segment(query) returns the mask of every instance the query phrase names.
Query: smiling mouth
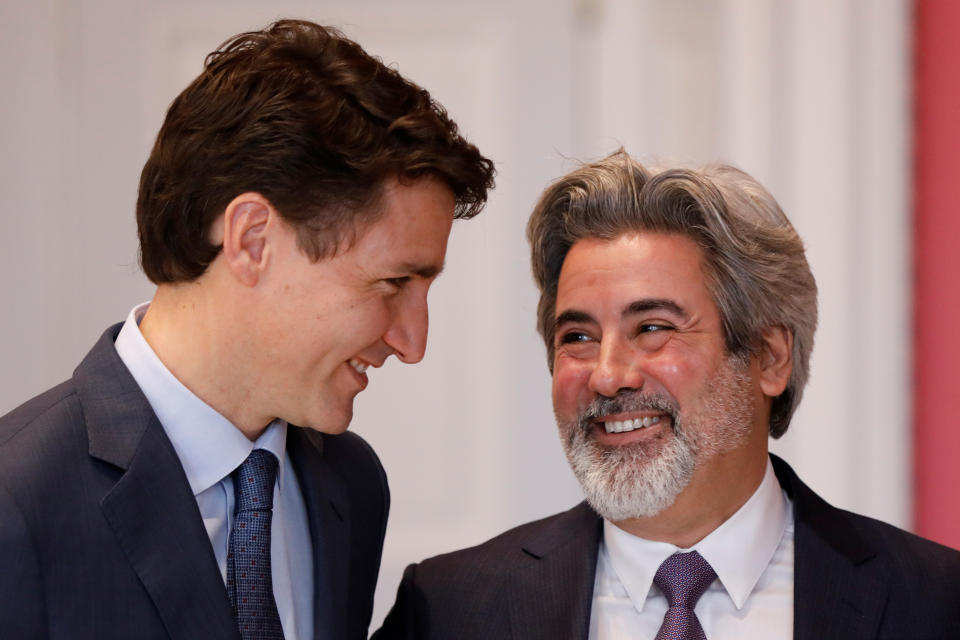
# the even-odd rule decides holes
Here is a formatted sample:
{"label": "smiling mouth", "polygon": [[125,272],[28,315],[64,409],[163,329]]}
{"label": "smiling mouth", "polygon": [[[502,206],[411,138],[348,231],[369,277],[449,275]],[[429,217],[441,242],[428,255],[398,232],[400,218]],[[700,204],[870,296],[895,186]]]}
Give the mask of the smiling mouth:
{"label": "smiling mouth", "polygon": [[645,416],[647,417],[631,419],[620,421],[605,421],[602,423],[606,433],[619,433],[630,432],[635,430],[647,428],[653,425],[658,424],[661,420],[661,416]]}
{"label": "smiling mouth", "polygon": [[362,375],[364,374],[369,365],[354,358],[351,358],[348,363],[356,372]]}

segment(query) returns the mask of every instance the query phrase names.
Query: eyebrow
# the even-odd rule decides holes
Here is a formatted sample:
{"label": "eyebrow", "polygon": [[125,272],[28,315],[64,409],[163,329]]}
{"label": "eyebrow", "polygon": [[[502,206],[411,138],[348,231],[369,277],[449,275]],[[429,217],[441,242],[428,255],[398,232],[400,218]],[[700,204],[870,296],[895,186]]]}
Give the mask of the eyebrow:
{"label": "eyebrow", "polygon": [[583,324],[596,322],[592,316],[586,312],[578,310],[567,310],[556,317],[554,324],[554,328],[570,323]]}
{"label": "eyebrow", "polygon": [[444,268],[444,264],[436,265],[432,264],[410,263],[402,263],[396,267],[401,272],[415,275],[425,279],[435,278],[441,274]]}
{"label": "eyebrow", "polygon": [[629,315],[643,313],[648,311],[659,310],[667,311],[674,314],[685,320],[690,317],[684,308],[672,300],[660,298],[644,298],[630,303],[622,310],[622,315]]}
{"label": "eyebrow", "polygon": [[[632,302],[625,306],[621,313],[622,317],[657,310],[663,310],[671,313],[685,320],[690,317],[685,309],[672,300],[660,298],[644,298]],[[595,323],[596,321],[590,313],[576,309],[570,309],[564,311],[555,318],[554,329],[565,324],[580,324]]]}

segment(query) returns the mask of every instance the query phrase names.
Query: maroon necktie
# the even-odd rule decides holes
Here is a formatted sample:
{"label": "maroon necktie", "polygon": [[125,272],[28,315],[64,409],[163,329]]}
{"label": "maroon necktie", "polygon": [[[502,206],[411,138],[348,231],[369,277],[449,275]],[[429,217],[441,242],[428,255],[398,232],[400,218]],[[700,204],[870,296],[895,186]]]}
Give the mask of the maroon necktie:
{"label": "maroon necktie", "polygon": [[669,606],[655,640],[706,640],[706,635],[694,611],[697,601],[716,578],[716,574],[709,564],[697,551],[686,553],[676,553],[665,560],[658,569],[653,581],[665,594]]}
{"label": "maroon necktie", "polygon": [[272,586],[271,555],[271,529],[273,490],[278,464],[277,458],[271,452],[256,448],[232,475],[235,492],[234,522],[229,541],[227,565],[227,589],[243,640],[283,640],[283,634]]}

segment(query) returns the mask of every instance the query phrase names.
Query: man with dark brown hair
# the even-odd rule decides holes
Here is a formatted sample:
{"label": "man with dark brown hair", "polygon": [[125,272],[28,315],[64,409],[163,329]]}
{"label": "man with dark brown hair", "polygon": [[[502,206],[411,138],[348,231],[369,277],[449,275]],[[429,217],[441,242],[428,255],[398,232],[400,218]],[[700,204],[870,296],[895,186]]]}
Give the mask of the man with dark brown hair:
{"label": "man with dark brown hair", "polygon": [[236,35],[208,57],[204,71],[172,104],[141,178],[137,210],[142,267],[158,288],[151,302],[134,307],[125,323],[110,327],[69,379],[0,419],[0,638],[38,638],[366,638],[389,504],[386,479],[377,457],[363,440],[347,432],[354,397],[368,385],[367,367],[379,367],[391,354],[410,364],[422,359],[426,343],[428,287],[442,269],[451,221],[478,214],[493,183],[493,168],[429,95],[334,30],[303,21],[280,21],[259,32]]}

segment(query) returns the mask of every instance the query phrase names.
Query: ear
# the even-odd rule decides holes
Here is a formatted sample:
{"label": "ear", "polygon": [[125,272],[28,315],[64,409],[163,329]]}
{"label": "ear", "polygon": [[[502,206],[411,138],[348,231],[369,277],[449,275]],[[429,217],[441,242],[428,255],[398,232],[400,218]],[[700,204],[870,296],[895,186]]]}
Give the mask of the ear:
{"label": "ear", "polygon": [[762,334],[761,348],[757,357],[759,372],[759,380],[761,389],[766,396],[773,398],[778,396],[785,390],[792,372],[792,350],[793,336],[791,331],[784,327],[776,326],[765,329]]}
{"label": "ear", "polygon": [[256,285],[267,265],[269,258],[268,232],[271,221],[278,218],[279,214],[265,197],[255,192],[247,192],[237,196],[226,206],[222,219],[222,250],[226,263],[233,274],[242,284],[252,287]]}

